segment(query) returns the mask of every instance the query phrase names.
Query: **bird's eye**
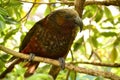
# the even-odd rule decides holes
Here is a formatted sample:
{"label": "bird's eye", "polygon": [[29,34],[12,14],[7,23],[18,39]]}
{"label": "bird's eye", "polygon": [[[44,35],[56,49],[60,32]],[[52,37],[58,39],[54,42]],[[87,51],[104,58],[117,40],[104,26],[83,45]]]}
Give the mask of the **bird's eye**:
{"label": "bird's eye", "polygon": [[67,19],[70,19],[72,17],[69,15],[65,15],[66,20]]}

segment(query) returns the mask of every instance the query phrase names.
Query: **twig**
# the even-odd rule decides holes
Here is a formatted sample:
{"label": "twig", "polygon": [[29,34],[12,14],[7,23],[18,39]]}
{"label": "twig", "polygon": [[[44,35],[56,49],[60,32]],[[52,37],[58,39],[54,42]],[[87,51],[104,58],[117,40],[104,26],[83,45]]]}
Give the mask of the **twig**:
{"label": "twig", "polygon": [[24,3],[28,3],[41,4],[45,4],[50,5],[59,3],[57,4],[63,4],[74,5],[74,2],[73,1],[67,2],[69,1],[65,2],[36,2],[24,1],[19,1]]}
{"label": "twig", "polygon": [[94,55],[97,57],[100,62],[102,62],[101,58],[99,56],[96,52],[92,50],[91,54],[88,59],[92,59],[90,58]]}
{"label": "twig", "polygon": [[87,64],[99,66],[112,67],[120,68],[118,67],[120,67],[120,63],[108,63],[96,62],[85,62],[81,61],[83,62],[74,62],[71,64]]}
{"label": "twig", "polygon": [[[77,71],[75,72],[83,73],[95,76],[102,76],[106,78],[108,78],[114,80],[120,80],[120,77],[110,72],[101,71],[90,69],[88,69],[80,67],[75,66],[71,64],[65,64],[65,68],[69,69],[70,70]],[[5,46],[0,45],[0,50],[4,51],[5,52],[20,58],[27,59],[29,59],[30,56],[26,54],[22,53],[19,53],[4,47]],[[58,66],[60,66],[60,65],[59,61],[52,59],[40,57],[35,56],[33,60],[34,61],[43,62]]]}
{"label": "twig", "polygon": [[70,71],[69,69],[66,76],[66,80],[69,80]]}
{"label": "twig", "polygon": [[70,48],[71,57],[73,62],[75,60],[73,54],[72,50]]}
{"label": "twig", "polygon": [[98,0],[100,1],[88,1],[85,3],[85,7],[87,5],[95,5],[93,4],[99,5],[103,5],[110,6],[108,5],[120,6],[120,1],[118,0],[119,1],[115,0],[111,1],[113,0],[109,1],[105,0],[106,1],[102,1]]}
{"label": "twig", "polygon": [[65,67],[70,70],[73,70],[80,73],[84,73],[90,75],[96,76],[100,76],[111,79],[112,80],[120,80],[120,77],[110,72],[101,71],[90,69],[88,69],[80,67],[75,66],[71,64],[66,64]]}
{"label": "twig", "polygon": [[[31,13],[32,10],[36,3],[35,4],[36,0],[35,0],[33,3],[32,7],[30,9],[24,17],[19,20],[19,22],[25,19],[25,18],[28,18],[30,13]],[[26,19],[26,20],[27,20],[28,19]]]}
{"label": "twig", "polygon": [[[100,1],[86,1],[84,5],[86,6],[89,5],[95,5],[93,4],[100,5],[104,5],[109,6],[110,5],[119,6],[120,5],[120,1],[119,0],[117,1],[118,0],[108,1],[102,1],[98,0]],[[25,3],[29,3],[42,4],[47,4],[48,5],[49,4],[50,5],[59,3],[57,4],[64,4],[73,6],[74,5],[74,1],[60,2],[49,2],[51,3],[43,2],[37,2],[23,1],[19,1]]]}

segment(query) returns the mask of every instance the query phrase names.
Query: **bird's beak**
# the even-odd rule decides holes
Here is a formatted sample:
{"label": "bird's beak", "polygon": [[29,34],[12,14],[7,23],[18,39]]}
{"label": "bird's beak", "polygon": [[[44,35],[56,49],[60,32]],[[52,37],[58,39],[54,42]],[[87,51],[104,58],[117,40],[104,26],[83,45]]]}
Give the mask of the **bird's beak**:
{"label": "bird's beak", "polygon": [[75,18],[75,24],[80,27],[80,33],[82,31],[83,25],[82,19],[78,16]]}

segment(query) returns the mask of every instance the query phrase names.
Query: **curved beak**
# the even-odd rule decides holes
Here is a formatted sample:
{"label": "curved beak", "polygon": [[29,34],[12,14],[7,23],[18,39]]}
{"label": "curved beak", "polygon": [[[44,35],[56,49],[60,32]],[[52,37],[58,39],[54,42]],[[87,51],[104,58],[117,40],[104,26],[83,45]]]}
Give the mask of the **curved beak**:
{"label": "curved beak", "polygon": [[75,24],[80,27],[80,33],[82,31],[83,25],[82,19],[78,16],[75,18]]}

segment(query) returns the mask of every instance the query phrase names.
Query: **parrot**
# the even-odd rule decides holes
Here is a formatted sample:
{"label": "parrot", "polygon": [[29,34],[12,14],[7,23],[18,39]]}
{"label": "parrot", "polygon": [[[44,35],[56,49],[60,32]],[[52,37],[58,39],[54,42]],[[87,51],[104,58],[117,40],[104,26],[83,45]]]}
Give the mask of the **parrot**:
{"label": "parrot", "polygon": [[[63,60],[63,62],[69,51],[76,36],[79,30],[81,31],[83,27],[82,19],[79,16],[79,15],[76,10],[72,9],[58,9],[53,11],[42,19],[35,23],[31,29],[29,30],[21,43],[19,50],[19,52],[26,54],[35,54],[33,55],[38,56],[52,59],[59,60]],[[30,76],[34,73],[38,66],[40,62],[32,61],[28,61],[23,67],[27,68],[26,69],[26,71],[24,75],[25,77],[29,77]],[[6,68],[6,70],[1,73],[0,78],[4,78],[5,77],[7,73],[11,72],[15,65],[20,63],[25,61],[24,60],[24,59],[19,58],[15,58],[13,62]],[[52,75],[53,71],[51,69],[50,74]],[[53,65],[53,70],[56,66]],[[54,79],[55,77],[55,75],[53,75]],[[55,68],[58,69],[59,71],[59,68]]]}

